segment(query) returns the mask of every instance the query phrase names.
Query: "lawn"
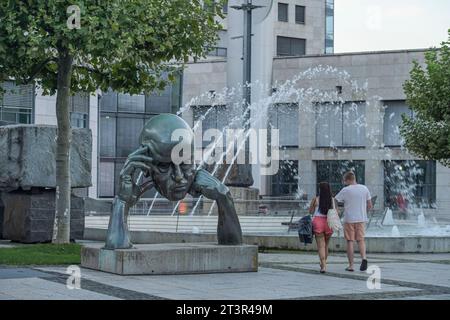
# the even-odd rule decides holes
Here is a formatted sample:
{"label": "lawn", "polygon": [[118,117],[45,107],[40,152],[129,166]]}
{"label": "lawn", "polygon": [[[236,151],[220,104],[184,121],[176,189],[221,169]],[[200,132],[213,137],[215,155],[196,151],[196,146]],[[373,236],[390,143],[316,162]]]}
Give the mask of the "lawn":
{"label": "lawn", "polygon": [[80,255],[81,245],[77,244],[66,244],[62,245],[58,244],[32,244],[28,245],[22,245],[10,248],[0,248],[0,265],[50,265],[73,264],[80,264]]}

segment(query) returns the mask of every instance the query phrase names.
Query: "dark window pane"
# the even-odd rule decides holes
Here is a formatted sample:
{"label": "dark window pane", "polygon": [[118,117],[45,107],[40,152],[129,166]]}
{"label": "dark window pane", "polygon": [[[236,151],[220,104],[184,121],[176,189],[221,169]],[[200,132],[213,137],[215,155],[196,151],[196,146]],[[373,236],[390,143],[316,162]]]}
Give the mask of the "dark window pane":
{"label": "dark window pane", "polygon": [[113,197],[114,195],[114,188],[115,184],[114,177],[115,172],[114,167],[114,162],[105,162],[101,161],[99,164],[99,174],[98,189],[99,197]]}
{"label": "dark window pane", "polygon": [[306,52],[306,40],[304,39],[284,37],[278,36],[277,39],[277,55],[280,56],[287,56],[304,55]]}
{"label": "dark window pane", "polygon": [[325,104],[316,106],[316,145],[319,147],[331,147],[342,146],[343,144],[342,138],[343,132],[342,106],[339,103],[338,105],[332,104]]}
{"label": "dark window pane", "polygon": [[157,92],[146,96],[146,112],[149,113],[170,113],[171,111],[171,86],[167,86],[164,91],[160,92]]}
{"label": "dark window pane", "polygon": [[100,156],[109,157],[115,157],[116,153],[115,151],[116,143],[116,118],[112,116],[101,116],[100,121]]}
{"label": "dark window pane", "polygon": [[117,144],[116,157],[127,157],[128,155],[139,147],[139,137],[141,132],[143,128],[144,121],[142,118],[122,117],[117,118]]}
{"label": "dark window pane", "polygon": [[330,183],[332,190],[333,194],[337,194],[344,186],[342,182],[343,174],[348,171],[352,171],[355,173],[356,177],[358,183],[363,184],[365,183],[365,161],[351,161],[343,160],[341,161],[317,161],[316,174],[316,180],[317,184],[321,182],[326,182]]}
{"label": "dark window pane", "polygon": [[343,106],[343,146],[351,146],[355,147],[360,146],[365,146],[365,136],[366,118],[365,114],[366,104],[365,102],[361,103],[345,103]]}
{"label": "dark window pane", "polygon": [[145,96],[143,95],[135,95],[123,94],[119,94],[118,97],[118,111],[127,112],[139,113],[143,113],[145,109]]}
{"label": "dark window pane", "polygon": [[304,24],[305,22],[305,6],[300,6],[296,5],[295,10],[295,15],[296,23],[300,24]]}
{"label": "dark window pane", "polygon": [[279,169],[277,174],[273,175],[271,179],[272,191],[272,196],[292,196],[296,195],[298,188],[298,161],[290,160],[281,160],[279,163]]}
{"label": "dark window pane", "polygon": [[288,22],[288,4],[282,3],[278,3],[278,21],[287,22]]}
{"label": "dark window pane", "polygon": [[103,92],[100,99],[100,110],[103,111],[108,111],[113,112],[117,111],[117,106],[118,94],[111,90],[106,91],[108,92]]}
{"label": "dark window pane", "polygon": [[228,13],[228,1],[224,1],[224,2],[222,10],[223,13],[226,14]]}
{"label": "dark window pane", "polygon": [[299,143],[298,138],[298,132],[299,110],[297,104],[275,104],[270,109],[269,120],[271,128],[278,129],[279,131],[279,142],[280,146],[291,147],[298,146]]}
{"label": "dark window pane", "polygon": [[88,126],[88,115],[83,113],[75,112],[71,112],[70,115],[71,128],[87,128]]}
{"label": "dark window pane", "polygon": [[33,105],[34,98],[33,89],[33,85],[17,85],[12,81],[6,81],[0,84],[5,91],[0,99],[0,106],[15,108],[27,108],[32,109]]}
{"label": "dark window pane", "polygon": [[292,38],[291,41],[291,55],[297,56],[298,55],[305,55],[306,51],[306,40],[304,39],[298,39]]}
{"label": "dark window pane", "polygon": [[74,95],[69,97],[69,101],[70,107],[72,112],[84,113],[88,114],[89,112],[89,101],[90,97],[88,93],[80,92],[81,93],[77,93]]}
{"label": "dark window pane", "polygon": [[384,117],[384,144],[388,146],[402,146],[402,138],[400,134],[399,128],[402,123],[402,115],[404,114],[412,118],[412,112],[410,108],[406,105],[404,101],[389,101],[385,103],[386,107]]}
{"label": "dark window pane", "polygon": [[394,209],[399,209],[408,210],[412,205],[424,208],[429,208],[434,206],[436,199],[436,161],[430,161],[420,160],[412,161],[385,161],[385,175],[384,179],[385,199],[385,204]]}
{"label": "dark window pane", "polygon": [[280,56],[286,56],[290,55],[290,42],[289,38],[283,37],[277,37],[277,55]]}

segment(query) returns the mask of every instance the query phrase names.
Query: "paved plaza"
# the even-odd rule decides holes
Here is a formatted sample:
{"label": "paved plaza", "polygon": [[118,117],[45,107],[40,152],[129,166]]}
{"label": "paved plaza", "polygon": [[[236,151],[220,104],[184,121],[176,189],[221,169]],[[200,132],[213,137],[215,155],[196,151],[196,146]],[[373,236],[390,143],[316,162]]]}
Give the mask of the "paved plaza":
{"label": "paved plaza", "polygon": [[292,252],[264,252],[259,254],[259,272],[255,273],[204,274],[192,275],[136,276],[121,276],[81,268],[80,289],[69,289],[66,285],[69,276],[66,272],[66,266],[24,267],[0,266],[0,299],[73,299],[77,300],[144,299],[154,300],[167,299],[196,299],[200,300],[219,299],[235,300],[258,299],[266,300],[279,299],[440,299],[445,300],[450,299],[450,254],[369,254],[369,270],[379,268],[381,280],[379,289],[368,286],[367,280],[370,275],[365,272],[356,271],[352,273],[344,271],[346,264],[345,254],[332,254],[329,258],[328,273],[319,274],[318,256],[310,253]]}

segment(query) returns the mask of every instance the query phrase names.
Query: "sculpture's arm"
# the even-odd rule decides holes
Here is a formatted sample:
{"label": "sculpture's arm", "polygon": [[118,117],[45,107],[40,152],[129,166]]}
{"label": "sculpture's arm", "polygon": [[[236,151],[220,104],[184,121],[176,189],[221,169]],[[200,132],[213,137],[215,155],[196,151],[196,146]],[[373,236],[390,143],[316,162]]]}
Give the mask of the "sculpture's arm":
{"label": "sculpture's arm", "polygon": [[129,209],[136,204],[136,203],[143,194],[153,186],[152,180],[139,185],[135,182],[133,176],[137,168],[143,171],[147,177],[150,173],[152,168],[151,162],[153,160],[149,157],[144,155],[148,150],[145,146],[130,154],[119,176],[119,191],[113,202],[112,211],[109,223],[105,246],[106,249],[124,249],[131,248],[132,244],[130,240],[128,228],[127,219],[129,213]]}
{"label": "sculpture's arm", "polygon": [[231,194],[227,186],[226,186],[204,169],[201,169],[197,171],[195,179],[190,192],[194,196],[201,194],[209,199],[216,200],[219,214],[218,220],[217,235],[219,244],[226,245],[237,245],[242,244],[242,231]]}

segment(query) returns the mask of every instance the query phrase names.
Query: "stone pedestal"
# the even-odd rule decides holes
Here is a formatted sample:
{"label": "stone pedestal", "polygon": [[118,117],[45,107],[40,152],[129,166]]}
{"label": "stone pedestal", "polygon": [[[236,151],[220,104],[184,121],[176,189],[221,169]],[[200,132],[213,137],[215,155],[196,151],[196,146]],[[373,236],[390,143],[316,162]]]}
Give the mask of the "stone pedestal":
{"label": "stone pedestal", "polygon": [[[4,206],[3,211],[3,238],[24,243],[29,243],[48,242],[52,240],[55,212],[55,190],[44,190],[38,193],[19,191],[0,194]],[[71,226],[70,239],[82,239],[84,230],[84,202],[82,198],[72,196],[71,201]]]}
{"label": "stone pedestal", "polygon": [[108,250],[103,249],[103,245],[97,244],[91,244],[83,246],[81,253],[81,266],[101,271],[123,275],[147,275],[180,274],[218,273],[241,272],[256,272],[258,269],[258,251],[257,246],[249,245],[229,246],[210,243],[168,243],[164,244],[140,244],[131,249]]}

